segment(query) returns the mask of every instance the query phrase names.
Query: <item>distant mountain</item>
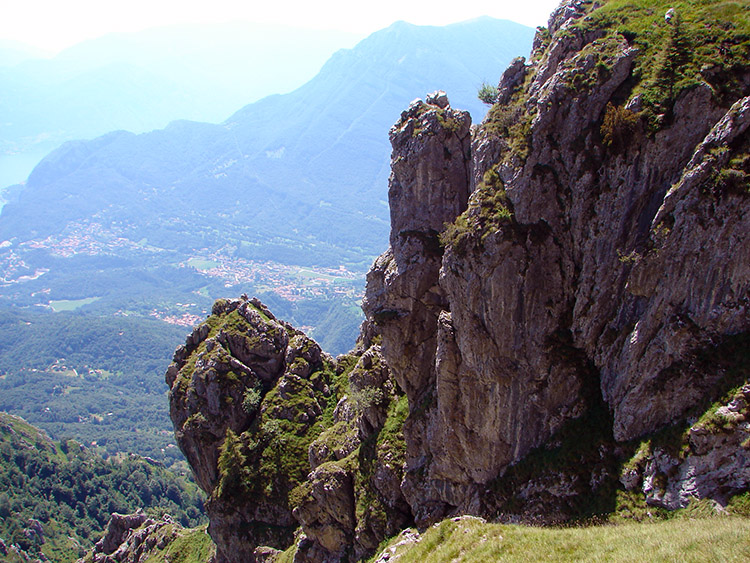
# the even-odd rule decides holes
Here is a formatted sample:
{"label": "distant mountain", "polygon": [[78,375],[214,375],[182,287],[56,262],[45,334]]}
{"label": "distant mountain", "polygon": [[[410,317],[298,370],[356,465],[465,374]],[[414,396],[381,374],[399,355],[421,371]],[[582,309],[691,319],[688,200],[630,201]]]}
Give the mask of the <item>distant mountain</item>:
{"label": "distant mountain", "polygon": [[[475,94],[482,81],[495,82],[512,58],[529,51],[534,30],[511,22],[484,18],[444,27],[420,27],[400,22],[367,38],[352,49],[336,52],[316,77],[290,94],[270,96],[243,108],[220,125],[178,121],[161,130],[138,135],[119,130],[90,141],[69,142],[52,153],[37,166],[15,200],[5,206],[0,217],[0,271],[7,272],[0,296],[17,304],[46,304],[54,300],[100,298],[92,307],[130,310],[157,303],[194,302],[205,310],[212,298],[244,292],[260,294],[274,292],[299,304],[289,292],[309,281],[308,296],[328,296],[330,307],[348,292],[347,308],[353,301],[353,284],[363,285],[362,277],[372,258],[386,246],[389,221],[386,187],[390,149],[388,130],[412,99],[438,89],[446,89],[454,107],[469,109],[478,121],[486,110]],[[315,326],[322,319],[300,318],[287,306],[262,295],[277,311],[303,326]],[[280,273],[261,262],[293,267]],[[299,267],[327,267],[333,271],[301,271]],[[341,317],[327,305],[319,313]],[[195,256],[210,259],[205,262],[185,262]]]}
{"label": "distant mountain", "polygon": [[219,122],[242,106],[270,94],[290,91],[312,78],[333,52],[343,47],[350,47],[361,37],[355,34],[243,23],[170,26],[133,33],[118,33],[83,42],[67,49],[51,59],[39,59],[39,53],[16,43],[0,43],[0,84],[4,90],[0,102],[0,186],[23,180],[34,165],[47,153],[68,140],[94,137],[115,129],[143,132],[163,127],[176,118]]}
{"label": "distant mountain", "polygon": [[[350,253],[353,247],[361,247],[359,254],[375,253],[384,247],[388,216],[385,193],[389,149],[387,130],[404,107],[415,97],[439,88],[447,90],[454,106],[470,109],[479,118],[485,109],[476,98],[476,87],[484,80],[495,80],[512,57],[528,51],[533,30],[513,23],[485,18],[445,27],[419,27],[400,22],[364,40],[353,49],[336,52],[315,78],[291,94],[272,96],[245,107],[221,125],[175,121],[165,129],[142,135],[118,132],[87,142],[69,143],[52,153],[33,171],[17,203],[6,206],[0,218],[0,237],[19,241],[59,234],[72,222],[96,219],[106,226],[123,221],[128,238],[166,247],[194,246],[196,235],[204,242],[206,226],[221,228],[209,243],[224,244],[231,238],[267,247],[269,238],[285,238],[307,255],[318,245],[336,246]],[[187,223],[175,230],[174,221]],[[340,260],[320,257],[316,261]]]}
{"label": "distant mountain", "polygon": [[45,51],[18,41],[4,39],[0,39],[0,67],[8,67],[16,65],[26,60],[42,58],[48,54]]}

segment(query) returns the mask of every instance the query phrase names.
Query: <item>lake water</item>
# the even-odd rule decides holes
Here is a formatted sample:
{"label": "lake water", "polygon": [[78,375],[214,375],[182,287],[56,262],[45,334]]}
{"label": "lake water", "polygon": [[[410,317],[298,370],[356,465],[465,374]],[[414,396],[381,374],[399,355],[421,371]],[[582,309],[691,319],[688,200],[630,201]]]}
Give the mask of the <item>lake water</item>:
{"label": "lake water", "polygon": [[6,154],[0,154],[0,211],[5,203],[2,192],[7,187],[24,182],[38,162],[49,153],[48,149],[43,151],[10,155]]}
{"label": "lake water", "polygon": [[50,152],[48,150],[44,150],[11,155],[5,154],[0,154],[0,189],[25,181],[30,173],[39,161]]}

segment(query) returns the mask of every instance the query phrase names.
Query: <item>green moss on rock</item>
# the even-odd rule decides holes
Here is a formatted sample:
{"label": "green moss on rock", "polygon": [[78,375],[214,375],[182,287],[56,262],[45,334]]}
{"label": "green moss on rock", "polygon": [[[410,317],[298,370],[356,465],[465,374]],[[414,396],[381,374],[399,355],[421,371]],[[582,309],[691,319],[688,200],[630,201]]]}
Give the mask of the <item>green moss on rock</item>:
{"label": "green moss on rock", "polygon": [[470,249],[480,247],[487,237],[513,222],[512,204],[508,196],[496,167],[491,167],[484,175],[482,181],[474,192],[470,196],[467,210],[457,217],[455,221],[447,226],[440,236],[442,246],[450,246],[459,254],[464,254]]}

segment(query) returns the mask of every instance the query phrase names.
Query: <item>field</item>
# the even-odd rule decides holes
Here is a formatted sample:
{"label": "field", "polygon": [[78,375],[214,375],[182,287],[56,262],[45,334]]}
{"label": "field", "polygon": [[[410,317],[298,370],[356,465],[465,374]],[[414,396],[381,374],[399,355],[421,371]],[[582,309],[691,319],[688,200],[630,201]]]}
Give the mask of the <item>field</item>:
{"label": "field", "polygon": [[100,297],[93,297],[74,300],[53,300],[49,302],[49,306],[53,309],[54,312],[71,311],[75,310],[81,307],[96,302]]}

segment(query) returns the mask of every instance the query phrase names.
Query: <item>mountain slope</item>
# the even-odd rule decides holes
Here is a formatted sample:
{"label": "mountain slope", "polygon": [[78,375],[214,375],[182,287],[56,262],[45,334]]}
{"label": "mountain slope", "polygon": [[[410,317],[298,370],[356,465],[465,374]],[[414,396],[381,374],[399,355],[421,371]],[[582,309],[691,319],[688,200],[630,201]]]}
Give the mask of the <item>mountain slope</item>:
{"label": "mountain slope", "polygon": [[19,416],[49,433],[53,438],[71,437],[84,444],[94,444],[109,454],[132,453],[147,456],[169,465],[181,458],[170,435],[171,424],[164,409],[165,391],[160,375],[163,365],[185,330],[153,319],[119,317],[103,318],[72,313],[25,311],[0,311],[0,410]]}
{"label": "mountain slope", "polygon": [[[148,302],[183,301],[173,295],[192,285],[183,263],[193,255],[256,271],[259,260],[283,265],[345,267],[344,276],[363,271],[387,239],[388,217],[385,193],[389,149],[385,136],[393,116],[414,98],[441,87],[451,89],[462,104],[478,114],[486,109],[476,98],[476,89],[485,77],[495,75],[514,55],[528,51],[532,30],[516,24],[486,18],[442,28],[418,27],[401,22],[364,40],[356,48],[337,52],[314,79],[290,94],[271,96],[242,109],[221,125],[181,121],[145,135],[117,131],[91,141],[70,142],[52,153],[37,166],[15,202],[7,204],[0,215],[0,258],[8,274],[2,296],[21,304],[45,303],[50,299],[77,299],[100,296],[97,307],[123,308],[113,303],[142,282],[133,280],[135,271],[166,269],[171,273],[148,287]],[[215,299],[228,285],[250,293],[261,291],[260,274],[226,278],[205,290]],[[80,263],[83,253],[107,258],[107,266]],[[110,273],[119,259],[121,282]]]}
{"label": "mountain slope", "polygon": [[181,524],[194,526],[202,522],[202,500],[194,484],[169,472],[152,461],[135,456],[104,459],[72,440],[52,441],[46,434],[17,417],[0,412],[0,554],[4,561],[33,561],[44,556],[56,563],[73,562],[99,539],[113,512],[132,512],[142,507],[155,516],[171,513]]}
{"label": "mountain slope", "polygon": [[[292,228],[281,228],[280,236],[289,236],[293,228],[306,227],[304,233],[324,242],[330,221],[335,220],[348,236],[357,233],[350,220],[339,218],[338,213],[354,213],[380,233],[385,233],[387,212],[382,204],[374,222],[363,216],[384,196],[388,147],[382,139],[393,111],[429,90],[456,85],[454,96],[477,113],[484,110],[475,97],[475,86],[488,74],[496,73],[511,57],[528,49],[531,31],[521,26],[487,19],[441,28],[419,28],[402,22],[363,41],[353,50],[338,52],[313,80],[290,95],[274,96],[242,109],[220,126],[192,123],[174,123],[164,130],[137,136],[121,135],[61,148],[33,172],[18,205],[9,205],[0,218],[0,237],[26,239],[34,231],[44,236],[58,232],[71,220],[89,219],[97,210],[105,214],[105,220],[114,221],[123,218],[106,209],[105,199],[123,205],[150,205],[178,217],[188,208],[196,209],[198,200],[213,200],[255,219],[262,207],[259,229],[279,226],[277,209],[294,203],[286,199],[293,195],[302,215],[286,214]],[[47,198],[75,197],[77,192],[82,202],[94,198],[87,208],[61,210],[36,206],[33,228],[22,211]],[[361,235],[358,239],[370,253],[378,246]],[[141,218],[153,227],[163,216]],[[50,167],[51,162],[70,161],[66,168]],[[322,201],[332,204],[333,210],[317,205]],[[146,197],[143,190],[156,190],[152,197]],[[193,198],[180,207],[185,196]],[[335,242],[343,246],[344,235]]]}
{"label": "mountain slope", "polygon": [[0,39],[0,67],[11,67],[28,60],[44,57],[45,51],[19,41],[4,39]]}

